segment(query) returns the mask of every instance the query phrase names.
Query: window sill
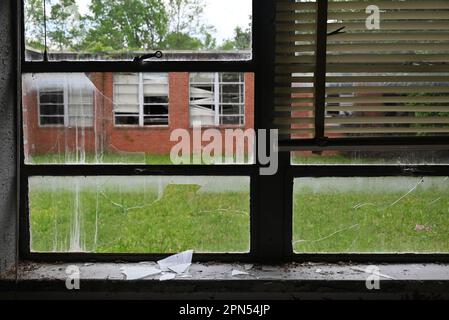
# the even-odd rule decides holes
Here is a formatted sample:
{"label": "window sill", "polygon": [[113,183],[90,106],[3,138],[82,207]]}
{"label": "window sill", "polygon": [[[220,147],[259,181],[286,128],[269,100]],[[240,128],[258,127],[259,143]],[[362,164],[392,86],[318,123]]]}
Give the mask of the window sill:
{"label": "window sill", "polygon": [[169,125],[164,125],[146,126],[131,125],[127,126],[123,125],[123,126],[118,125],[114,125],[114,129],[125,130],[144,130],[163,129],[167,130],[171,128],[170,127]]}
{"label": "window sill", "polygon": [[[412,297],[425,298],[449,298],[449,264],[397,264],[379,265],[380,273],[389,277],[380,279],[380,290],[367,290],[366,281],[370,274],[362,272],[369,265],[333,264],[292,264],[276,266],[255,265],[246,275],[233,277],[231,274],[232,270],[245,270],[245,264],[226,264],[214,263],[202,264],[196,263],[190,267],[190,278],[183,278],[162,282],[158,280],[160,275],[149,277],[145,280],[127,281],[119,268],[136,264],[101,263],[51,264],[22,263],[19,267],[17,283],[12,274],[0,281],[0,298],[48,298],[69,299],[74,297],[107,298],[119,298],[123,297],[161,299],[173,298],[186,299],[313,299],[370,299],[374,298],[403,299]],[[80,291],[68,291],[65,287],[66,276],[65,271],[68,265],[77,265],[81,274]]]}
{"label": "window sill", "polygon": [[[202,125],[201,128],[202,130],[209,129],[216,129],[220,130],[229,129],[244,129],[246,128],[245,125]],[[194,128],[193,126],[189,126],[189,127],[192,131]]]}

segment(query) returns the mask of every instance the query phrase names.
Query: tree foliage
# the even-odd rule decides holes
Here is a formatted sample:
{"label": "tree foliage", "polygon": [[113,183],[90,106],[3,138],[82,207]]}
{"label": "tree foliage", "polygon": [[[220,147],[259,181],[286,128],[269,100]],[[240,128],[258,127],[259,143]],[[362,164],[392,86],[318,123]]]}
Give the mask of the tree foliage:
{"label": "tree foliage", "polygon": [[224,43],[221,47],[221,49],[226,50],[247,50],[251,48],[252,34],[251,30],[251,26],[249,26],[245,29],[244,29],[240,27],[236,27],[234,30],[234,38],[226,41]]}
{"label": "tree foliage", "polygon": [[82,47],[88,50],[91,49],[102,51],[115,50],[113,51],[128,50],[149,50],[156,49],[166,36],[168,32],[167,26],[168,22],[168,18],[165,6],[160,0],[120,0],[116,1],[104,0],[92,0],[90,7],[91,14],[85,17],[88,27],[88,31],[82,43]]}
{"label": "tree foliage", "polygon": [[[50,50],[90,52],[115,52],[165,50],[209,50],[217,48],[216,40],[213,35],[216,29],[204,22],[204,14],[205,0],[91,0],[88,13],[82,16],[75,0],[46,0],[47,36],[47,43]],[[37,49],[44,49],[44,0],[25,0],[25,8],[26,40],[28,45]],[[251,30],[236,27],[234,38],[226,41],[220,49],[250,49],[251,35]]]}

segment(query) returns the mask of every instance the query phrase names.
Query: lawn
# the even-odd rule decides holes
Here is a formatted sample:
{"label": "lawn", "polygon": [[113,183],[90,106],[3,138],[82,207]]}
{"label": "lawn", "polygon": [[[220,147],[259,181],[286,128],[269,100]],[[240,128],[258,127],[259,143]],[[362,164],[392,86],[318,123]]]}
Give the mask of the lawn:
{"label": "lawn", "polygon": [[[145,190],[120,188],[121,180],[114,188],[83,188],[77,191],[72,188],[31,188],[30,199],[32,250],[42,252],[59,252],[80,251],[106,253],[170,253],[190,249],[200,252],[247,252],[249,248],[249,189],[234,191],[232,186],[218,192],[205,192],[200,184],[168,184],[163,191],[152,188]],[[332,252],[449,252],[449,180],[444,178],[425,178],[423,183],[416,185],[418,178],[353,178],[341,179],[336,182],[332,179],[297,179],[295,185],[293,219],[293,238],[294,250],[299,253]],[[224,178],[212,178],[213,185],[223,185]]]}
{"label": "lawn", "polygon": [[374,252],[449,252],[449,180],[442,178],[427,178],[414,189],[419,178],[376,178],[358,179],[309,179],[297,180],[295,187],[294,202],[294,248],[296,252],[310,253],[317,252],[323,253]]}
{"label": "lawn", "polygon": [[[172,253],[190,249],[200,252],[247,252],[249,248],[249,192],[242,191],[230,192],[200,192],[201,186],[196,184],[168,184],[161,195],[150,186],[147,191],[142,188],[129,189],[120,185],[93,187],[78,187],[76,181],[71,181],[73,187],[55,187],[31,188],[30,199],[32,250],[38,252],[76,252],[121,253]],[[52,184],[53,180],[41,180],[40,183]]]}
{"label": "lawn", "polygon": [[169,155],[137,154],[122,154],[124,155],[108,153],[98,156],[88,153],[82,158],[73,154],[56,154],[34,155],[30,156],[27,162],[34,164],[55,164],[78,163],[94,164],[98,163],[109,164],[132,164],[163,165],[173,164],[172,163]]}
{"label": "lawn", "polygon": [[[56,154],[34,155],[28,157],[27,163],[34,164],[68,164],[72,163],[93,164],[129,164],[152,165],[173,165],[169,155],[141,154],[136,153],[122,154],[107,153],[97,157],[95,154],[86,154],[82,157],[71,154]],[[227,164],[233,164],[237,163],[236,157],[228,157],[221,161]],[[244,164],[250,163],[249,156],[245,155],[244,160]],[[193,156],[192,156],[190,160],[193,165]],[[202,164],[206,164],[203,161]]]}

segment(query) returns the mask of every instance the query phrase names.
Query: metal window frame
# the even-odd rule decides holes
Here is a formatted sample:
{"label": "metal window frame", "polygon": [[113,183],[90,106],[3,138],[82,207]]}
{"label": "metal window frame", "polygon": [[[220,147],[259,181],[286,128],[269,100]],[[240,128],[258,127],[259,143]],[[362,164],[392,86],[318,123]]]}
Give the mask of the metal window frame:
{"label": "metal window frame", "polygon": [[[210,84],[213,89],[214,104],[209,104],[214,107],[214,126],[218,127],[235,126],[239,126],[243,127],[246,123],[246,89],[245,74],[242,72],[238,72],[241,76],[239,82],[223,82],[222,77],[224,72],[214,72],[214,82]],[[222,112],[223,106],[232,105],[236,105],[238,104],[224,103],[221,102],[222,92],[222,87],[225,85],[239,85],[240,99],[242,101],[238,103],[239,109],[239,114],[235,114],[227,115]],[[192,86],[199,85],[206,85],[206,83],[196,82],[192,82],[189,76],[189,112],[190,118],[192,114],[190,109],[192,105],[192,99],[191,95],[192,91]],[[222,118],[228,116],[234,117],[239,119],[239,124],[222,124]],[[189,120],[191,128],[193,126],[192,119]],[[212,126],[208,124],[203,126],[207,127]],[[243,114],[241,111],[243,107]]]}
{"label": "metal window frame", "polygon": [[[279,170],[274,176],[259,176],[259,169],[263,166],[258,162],[253,165],[219,166],[113,165],[52,165],[34,166],[26,165],[24,161],[24,140],[21,107],[21,77],[18,81],[18,100],[17,113],[20,154],[18,163],[19,177],[19,258],[50,262],[63,261],[131,261],[152,260],[165,257],[169,254],[131,254],[35,253],[30,252],[29,242],[30,238],[28,209],[28,176],[80,176],[99,175],[103,176],[152,175],[175,176],[250,176],[250,252],[246,254],[195,254],[194,261],[245,261],[269,263],[279,263],[289,261],[331,261],[390,262],[449,262],[449,254],[294,254],[292,245],[293,193],[293,179],[303,177],[361,177],[408,176],[449,176],[449,165],[413,166],[386,165],[380,166],[339,166],[335,165],[323,166],[295,166],[291,164],[290,150],[309,150],[331,148],[397,148],[399,145],[408,150],[415,148],[448,148],[447,136],[430,139],[425,137],[384,139],[334,139],[328,142],[321,139],[314,139],[306,141],[280,141]],[[275,129],[272,120],[274,116],[273,104],[274,100],[275,22],[276,0],[253,0],[253,57],[252,61],[176,62],[151,62],[140,64],[129,62],[24,62],[25,43],[23,38],[24,32],[23,0],[18,0],[13,15],[19,17],[17,25],[18,45],[19,53],[17,63],[19,73],[48,72],[241,72],[251,72],[255,74],[255,129]],[[321,28],[319,37],[323,37],[324,28]]]}
{"label": "metal window frame", "polygon": [[[284,214],[285,222],[284,245],[287,261],[304,262],[308,261],[317,262],[375,262],[379,263],[394,262],[449,262],[449,253],[397,253],[393,254],[377,253],[356,253],[328,254],[322,253],[310,254],[293,253],[293,185],[296,178],[312,177],[316,178],[325,177],[394,177],[409,176],[413,177],[432,176],[440,176],[445,177],[449,175],[449,165],[443,165],[354,165],[318,165],[314,166],[300,165],[291,165],[289,156],[282,160],[286,168],[284,174],[287,191],[284,195],[286,212]],[[400,149],[408,151],[415,150],[449,150],[449,137],[444,136],[411,137],[391,136],[393,137],[335,138],[331,139],[325,136],[325,122],[326,114],[325,110],[326,82],[327,38],[328,6],[329,0],[317,0],[316,57],[316,68],[314,80],[315,94],[315,138],[300,140],[283,140],[279,142],[280,152],[303,151],[348,150],[395,150]]]}
{"label": "metal window frame", "polygon": [[[51,117],[62,118],[64,123],[63,124],[51,125],[53,124],[48,125],[42,124],[42,118],[45,117],[50,117],[46,115],[42,115],[41,112],[41,107],[49,105],[50,104],[45,104],[41,103],[41,94],[46,92],[39,90],[37,93],[37,97],[38,111],[37,109],[38,115],[38,127],[41,128],[62,128],[66,127],[66,111],[65,96],[64,89],[58,90],[60,89],[57,90],[62,92],[63,100],[64,100],[62,104],[64,109],[64,114],[62,115],[55,115],[49,116]],[[60,104],[54,104],[57,105],[62,105]]]}
{"label": "metal window frame", "polygon": [[[258,249],[257,225],[259,224],[256,212],[257,194],[258,189],[256,185],[259,165],[233,165],[213,166],[195,165],[191,166],[151,165],[26,165],[25,160],[21,105],[21,96],[18,96],[18,123],[20,142],[20,157],[18,165],[20,177],[19,190],[20,203],[19,214],[19,251],[20,259],[39,261],[109,261],[124,260],[131,261],[152,260],[167,256],[174,253],[158,254],[119,254],[63,253],[39,253],[31,252],[30,243],[30,226],[28,196],[28,178],[34,176],[144,176],[246,176],[250,178],[250,252],[243,254],[197,254],[194,260],[203,261],[254,261],[259,256]],[[17,63],[19,74],[31,73],[110,72],[132,72],[136,73],[155,72],[256,72],[256,66],[259,56],[256,49],[258,41],[257,37],[253,36],[253,59],[246,61],[151,61],[140,63],[129,61],[77,61],[33,62],[25,60],[24,17],[24,0],[18,0],[14,15],[19,17],[17,27],[19,54]],[[253,8],[253,35],[256,25],[261,24],[260,18],[266,9],[260,0],[252,0]],[[18,79],[19,88],[21,88],[21,79]]]}
{"label": "metal window frame", "polygon": [[[58,88],[54,88],[55,90],[62,92],[63,99],[63,103],[58,105],[63,105],[64,109],[64,115],[41,115],[41,105],[52,105],[50,104],[42,104],[40,100],[41,98],[41,94],[46,92],[42,90],[37,90],[38,120],[39,118],[38,127],[41,128],[69,128],[71,118],[83,118],[84,125],[79,126],[87,129],[91,128],[95,125],[85,125],[86,119],[93,119],[93,113],[91,116],[86,114],[73,116],[70,115],[69,109],[71,105],[81,106],[84,111],[84,107],[92,105],[93,106],[95,102],[94,95],[92,92],[92,104],[81,103],[77,104],[70,103],[70,98],[69,94],[68,85],[64,84]],[[48,125],[44,125],[41,121],[43,117],[49,117],[62,118],[64,119],[63,124],[58,124],[56,125],[52,124]]]}

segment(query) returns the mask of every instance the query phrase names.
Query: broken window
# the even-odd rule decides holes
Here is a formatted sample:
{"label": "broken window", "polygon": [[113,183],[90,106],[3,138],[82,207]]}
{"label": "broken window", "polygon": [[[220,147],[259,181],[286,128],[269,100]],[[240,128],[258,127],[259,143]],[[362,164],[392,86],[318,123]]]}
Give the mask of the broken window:
{"label": "broken window", "polygon": [[245,253],[249,251],[249,177],[186,177],[154,176],[142,177],[130,176],[122,177],[33,177],[29,179],[30,199],[30,212],[31,252],[47,253],[87,252],[94,253],[173,253],[192,249],[196,252],[231,253]]}
{"label": "broken window", "polygon": [[[82,252],[81,257],[108,259],[98,254],[111,252],[126,260],[124,253],[153,254],[193,249],[199,252],[250,252],[246,257],[268,261],[295,260],[295,253],[324,253],[447,252],[447,237],[442,236],[445,226],[445,184],[446,166],[439,166],[445,156],[431,156],[434,152],[448,150],[447,137],[426,134],[444,131],[444,105],[447,69],[445,65],[398,63],[392,71],[366,70],[381,65],[376,59],[391,59],[391,55],[370,55],[371,65],[341,54],[341,46],[364,51],[377,45],[368,41],[359,45],[345,43],[347,37],[357,37],[366,2],[350,1],[357,8],[341,13],[346,1],[280,1],[249,1],[257,5],[253,28],[240,28],[225,46],[179,50],[174,47],[140,46],[126,37],[108,39],[112,47],[99,46],[85,54],[82,48],[74,54],[63,45],[58,48],[49,34],[47,47],[36,35],[34,43],[38,50],[30,50],[29,24],[26,29],[22,66],[23,74],[23,155],[21,166],[21,196],[22,245],[25,258],[51,252],[58,258],[57,253]],[[237,129],[269,129],[273,119],[281,125],[278,171],[272,177],[259,175],[262,164],[257,160],[254,165],[204,166],[201,157],[205,141],[187,156],[196,165],[171,166],[170,152],[177,142],[170,139],[172,131],[183,129],[189,141],[196,122],[222,133],[233,126]],[[337,166],[335,160],[327,166],[292,166],[288,155],[304,151],[321,157],[334,150],[339,153],[354,150],[352,158],[361,156],[367,146],[380,154],[373,166],[363,159],[359,166]],[[93,96],[93,126],[71,125],[69,107],[85,102],[70,102],[70,91],[89,88]],[[400,135],[389,114],[381,114],[387,121],[380,129],[392,130],[377,136],[370,133],[379,123],[369,124],[366,136],[355,133],[372,115],[359,116],[353,112],[401,112],[406,106],[415,113],[411,124],[409,114],[393,115],[411,134]],[[43,91],[43,113],[64,118],[64,125],[40,128],[39,99]],[[399,5],[402,9],[393,12],[392,21],[424,6],[415,1],[394,1],[387,6]],[[333,27],[337,18],[326,19],[325,12],[351,18],[345,34],[326,29],[326,21]],[[415,163],[395,156],[387,159],[384,154],[393,151],[405,154],[413,150],[427,155]],[[415,114],[430,106],[443,115],[423,119]],[[161,59],[132,59],[158,50],[164,51]],[[424,23],[440,28],[431,34],[439,38],[447,31],[443,23]],[[233,10],[244,5],[241,0],[209,2],[232,4]],[[255,27],[255,55],[247,45],[252,35]],[[152,20],[141,20],[129,15],[133,27]],[[391,37],[403,29],[394,21],[395,32],[385,31]],[[265,23],[277,9],[276,23]],[[114,35],[101,29],[97,38]],[[449,9],[446,3],[440,1],[438,10]],[[137,32],[147,32],[146,28],[131,28]],[[154,0],[154,11],[163,2]],[[437,89],[428,89],[434,83],[440,83]],[[47,26],[49,31],[57,25],[51,22]],[[222,14],[222,19],[229,20],[229,14]],[[64,114],[57,108],[64,103]],[[365,96],[366,89],[375,95]],[[408,74],[419,75],[418,81]],[[395,83],[390,89],[384,83]],[[255,115],[254,100],[258,103]],[[437,16],[447,15],[443,10]]]}
{"label": "broken window", "polygon": [[94,103],[93,98],[93,88],[78,82],[79,86],[67,84],[63,75],[49,77],[34,75],[34,79],[27,79],[27,83],[40,83],[36,93],[38,100],[37,102],[39,111],[39,125],[45,127],[57,126],[76,127],[93,127],[93,107]]}
{"label": "broken window", "polygon": [[375,5],[379,13],[377,20],[378,28],[369,28],[374,17],[369,13],[366,1],[348,1],[330,0],[326,1],[294,1],[290,3],[281,1],[277,9],[277,28],[275,109],[277,113],[274,121],[286,140],[335,140],[347,138],[403,138],[445,136],[449,133],[448,103],[449,99],[447,60],[448,44],[446,35],[449,18],[449,5],[445,3],[434,4],[429,2],[418,5],[413,1],[396,1]]}
{"label": "broken window", "polygon": [[296,253],[443,253],[449,253],[449,240],[447,233],[449,222],[447,215],[449,204],[449,179],[445,177],[353,177],[349,178],[295,178],[293,201],[294,205],[293,218],[293,248]]}
{"label": "broken window", "polygon": [[[181,142],[176,134],[174,139],[171,135],[181,128],[188,135],[192,134],[190,123],[189,88],[189,78],[191,74],[182,72],[158,73],[133,73],[91,72],[89,73],[36,73],[24,74],[22,79],[23,123],[25,158],[27,164],[157,164],[174,164],[171,155],[172,149]],[[249,115],[253,114],[254,92],[249,90],[245,108],[243,97],[237,97],[244,88],[243,82],[239,84],[239,94],[233,82],[225,94],[227,100],[241,100],[242,104],[234,110],[224,109],[220,124],[229,117],[228,123],[240,117],[239,123],[243,123],[246,114],[235,116],[233,112],[245,112]],[[192,146],[184,151],[183,156],[191,160],[202,147],[209,145],[207,140],[199,141],[199,146]],[[227,141],[223,132],[222,141],[222,150],[216,152],[224,155],[225,150],[233,150],[238,141]],[[231,81],[244,81],[244,74],[227,75]],[[252,157],[252,149],[249,145],[244,152],[249,162]],[[231,164],[241,164],[233,156],[222,161]],[[246,76],[249,86],[253,87],[254,77],[248,72]],[[231,107],[226,104],[217,104],[220,110]],[[247,128],[254,128],[253,121],[245,123]],[[221,87],[226,87],[229,82],[225,82]],[[198,164],[207,163],[201,160]]]}
{"label": "broken window", "polygon": [[245,124],[245,85],[244,74],[238,73],[192,73],[190,76],[190,119],[191,125],[197,123],[203,126],[226,125],[237,125],[241,126]]}
{"label": "broken window", "polygon": [[127,74],[114,74],[114,112],[116,125],[131,125],[144,126],[165,125],[169,125],[169,77],[167,73],[163,74],[149,73],[140,73],[138,74],[131,73]]}

